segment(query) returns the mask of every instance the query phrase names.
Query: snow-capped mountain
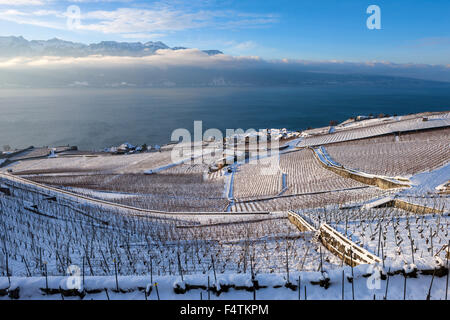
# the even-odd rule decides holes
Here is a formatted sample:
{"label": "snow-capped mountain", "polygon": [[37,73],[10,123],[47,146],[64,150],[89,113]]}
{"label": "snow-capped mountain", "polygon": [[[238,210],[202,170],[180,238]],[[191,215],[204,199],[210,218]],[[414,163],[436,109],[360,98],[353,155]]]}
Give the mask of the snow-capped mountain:
{"label": "snow-capped mountain", "polygon": [[[150,41],[145,43],[137,42],[127,42],[105,41],[88,45],[54,38],[49,40],[33,40],[29,41],[20,36],[18,37],[12,36],[0,37],[0,57],[27,56],[73,56],[75,57],[96,54],[118,56],[142,56],[151,55],[160,49],[169,49],[174,50],[187,49],[184,47],[175,47],[171,48],[159,40],[155,42]],[[216,50],[203,50],[209,55],[221,54],[223,52]]]}

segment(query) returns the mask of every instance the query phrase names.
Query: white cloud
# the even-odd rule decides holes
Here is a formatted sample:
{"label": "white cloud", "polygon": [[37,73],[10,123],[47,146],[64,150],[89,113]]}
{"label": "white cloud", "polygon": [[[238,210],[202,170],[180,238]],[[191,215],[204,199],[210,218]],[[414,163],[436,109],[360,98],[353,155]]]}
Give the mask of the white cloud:
{"label": "white cloud", "polygon": [[10,10],[5,10],[0,12],[0,16],[3,17],[7,17],[12,16],[10,17],[17,16],[29,16],[29,14],[18,10],[12,9],[8,9]]}
{"label": "white cloud", "polygon": [[54,56],[32,57],[17,57],[0,61],[0,68],[9,68],[16,67],[20,68],[41,67],[47,68],[68,66],[71,67],[95,68],[101,66],[105,68],[116,67],[145,66],[150,66],[162,68],[173,66],[189,66],[206,68],[215,67],[240,67],[245,68],[253,65],[258,66],[269,65],[276,66],[288,65],[308,68],[303,70],[326,72],[366,70],[375,68],[381,70],[397,70],[404,69],[419,70],[425,68],[434,68],[438,70],[450,68],[450,65],[436,65],[438,66],[415,64],[396,64],[386,61],[348,62],[344,61],[332,60],[315,61],[295,59],[265,60],[257,56],[235,56],[224,54],[220,54],[211,56],[198,49],[184,49],[180,50],[160,49],[152,55],[139,57],[125,56],[114,56],[94,55],[83,57],[64,57]]}
{"label": "white cloud", "polygon": [[[92,74],[99,74],[99,70],[116,75],[124,73],[133,74],[137,77],[132,81],[146,78],[152,70],[159,74],[159,69],[186,75],[185,67],[201,69],[206,71],[225,70],[232,72],[247,72],[252,75],[255,70],[277,70],[281,72],[305,72],[343,74],[382,75],[444,81],[450,82],[450,65],[437,65],[397,64],[385,62],[362,62],[356,63],[339,61],[276,60],[268,61],[255,56],[243,56],[239,57],[222,54],[210,56],[197,49],[173,50],[157,50],[155,55],[140,57],[107,56],[97,55],[82,57],[60,57],[52,56],[28,58],[24,57],[18,57],[10,59],[0,60],[0,70],[16,71],[37,72],[43,75],[51,73],[61,75],[62,79],[69,74],[77,78],[71,78],[67,76],[71,83],[80,86],[83,81],[88,81],[90,86]],[[86,74],[88,78],[80,79],[79,74]],[[195,72],[191,74],[195,78]]]}
{"label": "white cloud", "polygon": [[[81,25],[76,29],[100,32],[107,34],[160,33],[200,28],[214,28],[218,29],[237,28],[251,28],[265,26],[277,22],[279,18],[270,14],[258,14],[238,12],[226,10],[205,10],[200,7],[195,9],[190,8],[184,4],[157,2],[146,8],[131,8],[125,7],[112,10],[103,10],[85,11],[81,7]],[[6,15],[0,13],[0,19],[18,23],[60,29],[66,25],[67,12],[54,10],[45,7],[44,9],[32,11],[28,10],[6,10],[10,13]],[[30,0],[26,3],[31,4],[35,1],[42,2],[42,0]],[[6,3],[10,1],[0,0]]]}
{"label": "white cloud", "polygon": [[121,34],[121,37],[125,39],[149,39],[147,40],[154,39],[160,39],[166,36],[166,34],[162,33],[128,33],[126,34]]}
{"label": "white cloud", "polygon": [[256,47],[256,43],[252,41],[244,41],[246,42],[241,42],[236,44],[232,46],[233,49],[241,51],[245,51],[253,49]]}
{"label": "white cloud", "polygon": [[43,5],[45,2],[41,0],[0,0],[0,5],[17,6],[26,6],[30,5],[34,6],[39,5]]}
{"label": "white cloud", "polygon": [[172,50],[168,49],[160,49],[153,55],[141,57],[126,57],[94,55],[85,57],[65,57],[49,56],[29,58],[27,57],[19,57],[6,60],[0,62],[0,68],[22,67],[26,68],[35,67],[62,67],[66,66],[75,67],[83,67],[85,68],[102,66],[103,67],[114,67],[138,65],[145,66],[152,66],[162,68],[173,66],[195,66],[199,67],[224,66],[234,63],[244,62],[245,63],[258,62],[263,61],[258,57],[254,56],[242,57],[236,57],[222,54],[211,56],[197,49]]}
{"label": "white cloud", "polygon": [[131,2],[134,0],[69,0],[69,2],[76,3],[124,3]]}
{"label": "white cloud", "polygon": [[49,28],[54,29],[58,29],[60,30],[65,28],[65,23],[59,23],[54,21],[50,21],[47,19],[42,19],[43,16],[47,17],[50,15],[55,15],[57,11],[48,11],[42,10],[31,12],[21,11],[13,9],[6,10],[0,11],[0,20],[12,22],[18,24],[23,24],[36,26]]}
{"label": "white cloud", "polygon": [[67,86],[72,87],[87,87],[89,86],[89,82],[85,81],[75,81]]}
{"label": "white cloud", "polygon": [[60,17],[62,18],[66,16],[66,14],[62,12],[54,10],[35,10],[37,11],[33,11],[31,14],[38,17],[45,16],[49,16]]}
{"label": "white cloud", "polygon": [[259,15],[238,13],[230,11],[210,11],[202,10],[194,12],[165,7],[159,7],[155,9],[121,8],[111,11],[98,10],[82,14],[82,25],[80,29],[95,31],[106,33],[172,31],[209,27],[219,28],[252,27],[264,25],[276,22],[276,18],[271,15]]}

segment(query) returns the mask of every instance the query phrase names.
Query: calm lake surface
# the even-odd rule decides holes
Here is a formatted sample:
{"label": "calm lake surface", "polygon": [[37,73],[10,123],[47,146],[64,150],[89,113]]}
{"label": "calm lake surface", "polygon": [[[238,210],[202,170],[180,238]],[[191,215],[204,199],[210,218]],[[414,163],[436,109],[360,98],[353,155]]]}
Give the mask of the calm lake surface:
{"label": "calm lake surface", "polygon": [[4,144],[15,148],[33,146],[77,145],[81,149],[93,150],[120,144],[126,141],[135,144],[161,144],[169,142],[172,131],[178,128],[185,128],[193,132],[193,120],[203,120],[203,128],[234,129],[286,128],[295,130],[328,125],[330,120],[342,121],[352,116],[372,113],[403,114],[427,111],[439,111],[450,110],[450,88],[402,88],[339,86],[270,88],[176,88],[158,89],[154,88],[122,89],[0,89],[0,150]]}

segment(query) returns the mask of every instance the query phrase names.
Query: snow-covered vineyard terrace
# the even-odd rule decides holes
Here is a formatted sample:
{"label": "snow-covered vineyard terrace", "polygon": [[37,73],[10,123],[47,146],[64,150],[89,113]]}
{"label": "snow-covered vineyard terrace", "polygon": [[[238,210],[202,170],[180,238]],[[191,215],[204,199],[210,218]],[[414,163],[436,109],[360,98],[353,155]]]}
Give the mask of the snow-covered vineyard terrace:
{"label": "snow-covered vineyard terrace", "polygon": [[[184,161],[171,163],[172,145],[123,152],[87,152],[68,147],[30,148],[0,155],[0,299],[198,299],[209,295],[211,299],[421,299],[446,299],[449,260],[450,111],[347,121],[339,125],[296,132],[275,130],[280,147],[268,154],[267,160],[276,160],[277,166],[262,170],[267,162],[252,157],[223,165],[222,159],[229,155],[218,152],[203,163],[187,161],[204,154],[193,154]],[[236,150],[259,149],[242,136],[231,148]],[[70,288],[68,270],[77,270],[81,285],[76,289]],[[203,141],[209,152],[220,145],[214,141]],[[371,264],[359,259],[370,255]]]}

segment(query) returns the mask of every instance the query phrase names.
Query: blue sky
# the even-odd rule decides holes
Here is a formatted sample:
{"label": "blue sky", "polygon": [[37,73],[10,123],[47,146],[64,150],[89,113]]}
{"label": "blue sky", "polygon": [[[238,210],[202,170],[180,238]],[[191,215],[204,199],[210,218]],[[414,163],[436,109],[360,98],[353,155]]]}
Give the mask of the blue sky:
{"label": "blue sky", "polygon": [[[21,35],[28,39],[48,39],[56,37],[62,39],[87,43],[109,40],[140,42],[161,40],[170,46],[183,46],[204,49],[219,49],[230,55],[259,56],[265,59],[299,59],[320,61],[333,60],[358,62],[371,61],[385,61],[404,63],[450,64],[450,0],[421,1],[413,0],[363,1],[359,0],[263,0],[188,0],[139,1],[125,0],[75,0],[67,1],[45,0],[0,0],[0,35]],[[369,30],[366,26],[366,21],[369,16],[366,12],[367,7],[374,4],[381,8],[381,30]],[[67,27],[67,8],[73,5],[79,6],[81,13],[80,26],[71,29]]]}

